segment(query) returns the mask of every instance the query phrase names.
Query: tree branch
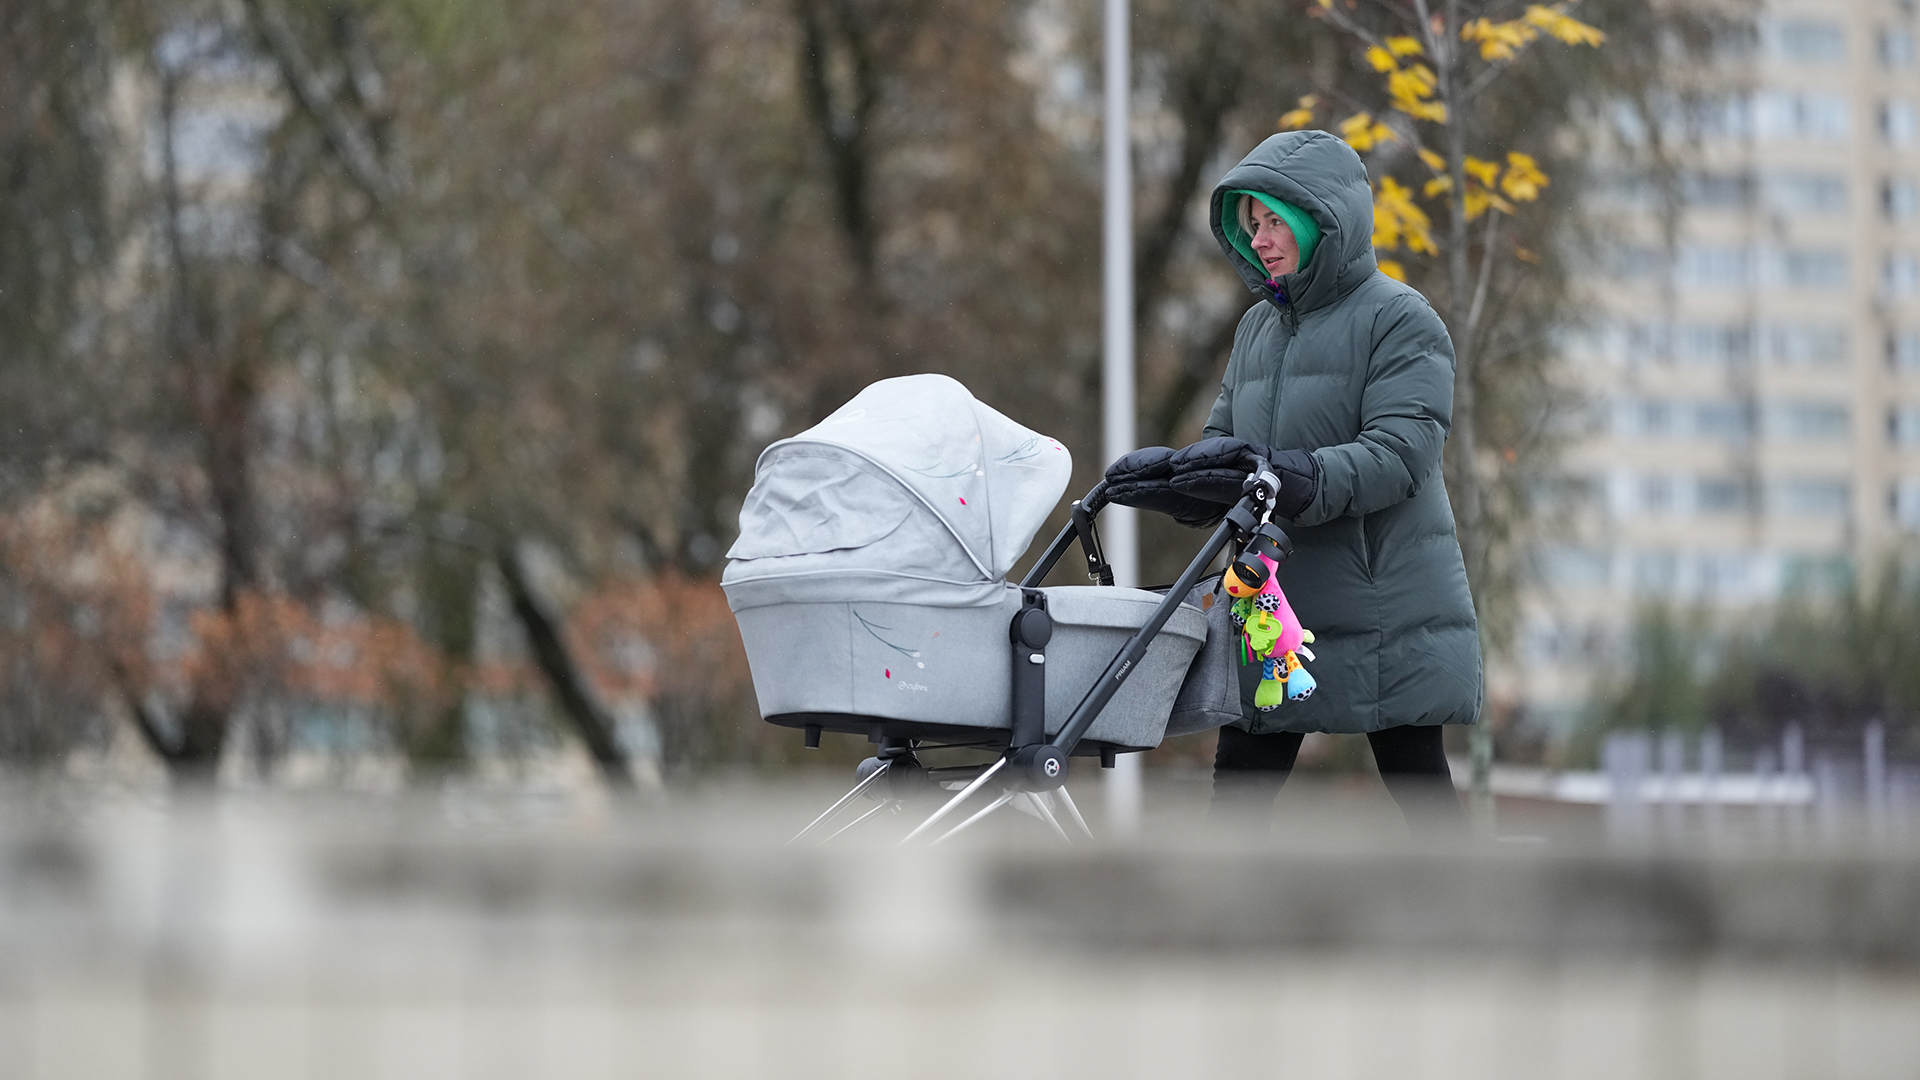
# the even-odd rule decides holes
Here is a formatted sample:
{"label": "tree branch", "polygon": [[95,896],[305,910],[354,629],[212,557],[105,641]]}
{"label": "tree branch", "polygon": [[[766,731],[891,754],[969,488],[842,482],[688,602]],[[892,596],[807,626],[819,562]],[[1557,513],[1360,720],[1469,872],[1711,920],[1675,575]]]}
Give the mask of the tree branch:
{"label": "tree branch", "polygon": [[1483,243],[1483,253],[1473,297],[1468,312],[1465,324],[1465,336],[1472,342],[1475,353],[1479,350],[1479,325],[1487,296],[1494,259],[1500,215],[1497,210],[1490,206],[1485,210],[1489,218],[1485,239]]}
{"label": "tree branch", "polygon": [[1179,85],[1177,110],[1181,121],[1180,158],[1157,216],[1141,234],[1136,248],[1135,319],[1136,334],[1145,329],[1149,316],[1165,291],[1168,266],[1187,219],[1187,209],[1202,183],[1202,172],[1218,146],[1225,116],[1239,98],[1244,74],[1238,50],[1216,18],[1208,18],[1200,32],[1203,38]]}
{"label": "tree branch", "polygon": [[509,539],[497,549],[496,562],[504,580],[514,614],[520,622],[536,660],[563,709],[610,786],[624,790],[635,786],[627,755],[616,739],[616,724],[600,704],[566,644],[558,621],[551,615],[528,576],[518,545]]}
{"label": "tree branch", "polygon": [[852,89],[850,102],[836,102],[828,69],[828,33],[817,5],[824,0],[795,0],[802,31],[801,72],[806,101],[827,150],[839,214],[856,266],[864,277],[873,271],[874,233],[868,196],[867,138],[870,114],[880,98],[867,30],[848,0],[835,0],[836,21],[849,61]]}
{"label": "tree branch", "polygon": [[333,146],[351,178],[376,203],[383,203],[398,191],[398,185],[381,165],[373,143],[338,106],[333,95],[307,57],[283,10],[275,0],[244,0],[264,43],[268,46],[291,93],[299,104],[320,126],[329,144]]}

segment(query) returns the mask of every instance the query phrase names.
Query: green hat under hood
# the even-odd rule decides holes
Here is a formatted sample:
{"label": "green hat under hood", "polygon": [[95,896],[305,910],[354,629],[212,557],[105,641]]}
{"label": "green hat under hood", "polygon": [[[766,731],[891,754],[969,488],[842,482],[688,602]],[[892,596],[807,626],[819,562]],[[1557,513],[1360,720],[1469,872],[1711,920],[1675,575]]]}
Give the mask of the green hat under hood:
{"label": "green hat under hood", "polygon": [[[1322,234],[1320,226],[1308,212],[1285,201],[1262,192],[1244,189],[1234,189],[1227,192],[1228,196],[1250,196],[1256,199],[1287,224],[1297,243],[1299,256],[1295,272],[1306,269]],[[1221,224],[1229,242],[1255,267],[1263,267],[1263,263],[1251,246],[1251,239],[1240,226],[1236,203],[1234,212],[1222,214]]]}

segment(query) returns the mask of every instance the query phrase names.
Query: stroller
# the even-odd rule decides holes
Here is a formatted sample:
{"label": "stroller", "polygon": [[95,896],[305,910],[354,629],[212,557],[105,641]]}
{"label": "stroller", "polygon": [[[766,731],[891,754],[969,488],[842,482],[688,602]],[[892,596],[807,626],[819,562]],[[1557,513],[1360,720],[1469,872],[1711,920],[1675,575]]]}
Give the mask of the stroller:
{"label": "stroller", "polygon": [[[1063,816],[1087,836],[1093,835],[1064,785],[1070,757],[1094,757],[1110,768],[1117,754],[1154,749],[1166,736],[1210,729],[1239,719],[1239,695],[1232,657],[1235,634],[1204,575],[1221,551],[1246,545],[1270,515],[1277,482],[1263,462],[1249,458],[1247,486],[1176,583],[1161,591],[1115,587],[1094,524],[1107,500],[1103,481],[1071,506],[1070,521],[1016,586],[1005,578],[1067,488],[1072,464],[1066,448],[983,405],[951,377],[925,374],[875,382],[812,429],[769,446],[760,457],[722,583],[744,643],[763,719],[803,731],[809,748],[827,731],[866,735],[879,749],[857,769],[855,787],[793,839],[818,834],[862,794],[879,801],[826,839],[943,787],[956,792],[900,842],[925,834],[989,784],[998,784],[996,797],[934,841],[946,840],[1009,803],[1034,815],[1067,840]],[[1039,586],[1077,539],[1095,586]],[[995,753],[986,765],[929,769],[919,754],[954,747]]]}

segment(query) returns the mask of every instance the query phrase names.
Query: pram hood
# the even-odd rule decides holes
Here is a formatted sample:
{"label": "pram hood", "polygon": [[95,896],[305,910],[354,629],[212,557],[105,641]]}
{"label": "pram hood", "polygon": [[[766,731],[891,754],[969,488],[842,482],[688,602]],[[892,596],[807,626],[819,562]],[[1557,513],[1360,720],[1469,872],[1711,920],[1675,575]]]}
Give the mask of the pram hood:
{"label": "pram hood", "polygon": [[1062,444],[1020,425],[975,399],[959,381],[936,373],[877,381],[811,429],[767,447],[757,462],[755,481],[740,512],[740,530],[721,581],[734,611],[766,604],[866,600],[963,606],[996,602],[1003,581],[1063,494],[1071,474],[1071,456]]}

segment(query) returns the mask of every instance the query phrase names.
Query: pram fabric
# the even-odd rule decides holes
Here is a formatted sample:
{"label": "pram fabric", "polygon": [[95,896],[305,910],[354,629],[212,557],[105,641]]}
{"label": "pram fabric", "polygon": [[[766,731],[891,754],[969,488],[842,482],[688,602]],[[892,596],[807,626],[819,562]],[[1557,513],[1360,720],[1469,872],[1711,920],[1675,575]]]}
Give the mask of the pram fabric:
{"label": "pram fabric", "polygon": [[[1065,447],[982,404],[951,377],[925,374],[876,382],[816,426],[769,447],[760,457],[722,583],[741,631],[764,718],[849,732],[870,725],[894,736],[961,739],[1011,727],[1011,620],[1023,601],[1020,589],[1004,580],[1066,490],[1072,461]],[[1161,599],[1153,593],[1124,588],[1068,587],[1045,589],[1056,632],[1047,651],[1047,732],[1056,732],[1130,634],[1144,624]],[[1208,629],[1199,609],[1181,607],[1085,737],[1118,748],[1150,748],[1162,740],[1175,696]]]}

